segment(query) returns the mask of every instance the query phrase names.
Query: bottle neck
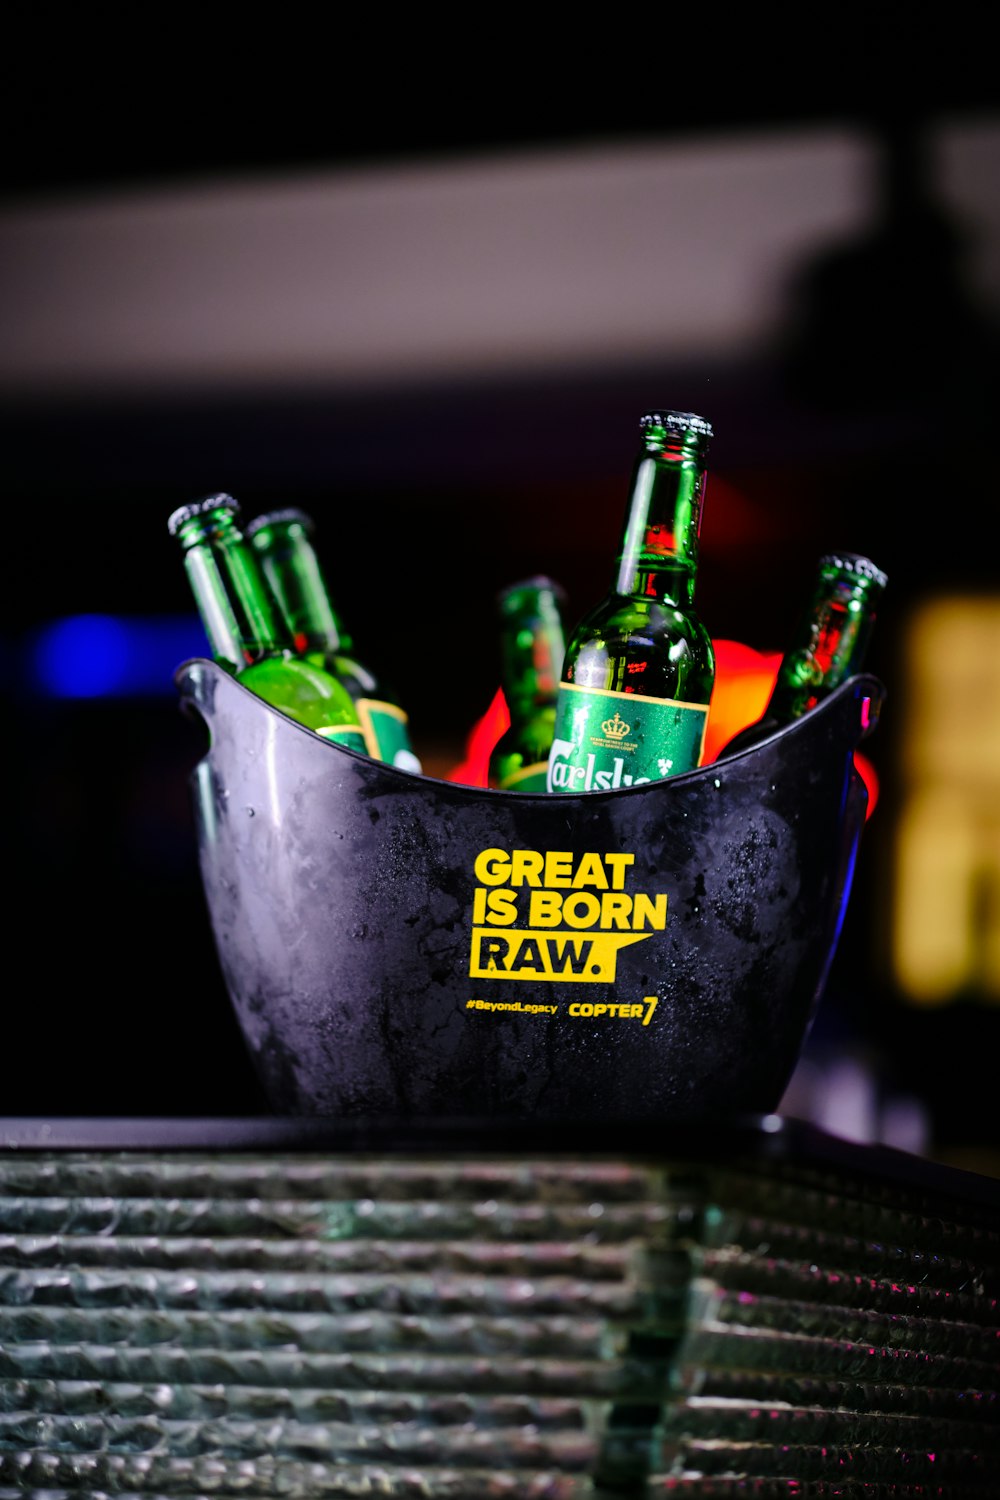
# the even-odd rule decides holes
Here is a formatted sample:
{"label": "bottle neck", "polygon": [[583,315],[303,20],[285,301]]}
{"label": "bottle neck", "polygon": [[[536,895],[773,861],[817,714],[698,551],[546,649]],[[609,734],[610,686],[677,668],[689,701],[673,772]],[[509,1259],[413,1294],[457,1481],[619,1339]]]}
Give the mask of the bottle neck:
{"label": "bottle neck", "polygon": [[619,594],[689,606],[693,600],[698,561],[698,549],[706,476],[703,458],[690,446],[669,438],[665,441],[648,442],[636,461],[618,558],[616,590]]}
{"label": "bottle neck", "polygon": [[547,589],[526,589],[513,599],[502,604],[501,649],[501,668],[504,693],[510,711],[515,717],[555,703],[566,649],[565,634],[559,606],[554,593]]}
{"label": "bottle neck", "polygon": [[869,581],[852,578],[822,578],[788,648],[783,655],[765,716],[783,725],[807,712],[843,682],[861,670],[875,622],[876,587]]}
{"label": "bottle neck", "polygon": [[272,605],[255,555],[231,516],[217,513],[190,521],[179,535],[185,551],[185,567],[214,659],[239,671],[257,661],[292,648]]}
{"label": "bottle neck", "polygon": [[302,653],[320,653],[325,655],[351,651],[352,643],[330,601],[317,556],[306,526],[298,520],[269,523],[256,529],[253,536],[253,545],[270,588],[280,607],[281,612],[296,649]]}

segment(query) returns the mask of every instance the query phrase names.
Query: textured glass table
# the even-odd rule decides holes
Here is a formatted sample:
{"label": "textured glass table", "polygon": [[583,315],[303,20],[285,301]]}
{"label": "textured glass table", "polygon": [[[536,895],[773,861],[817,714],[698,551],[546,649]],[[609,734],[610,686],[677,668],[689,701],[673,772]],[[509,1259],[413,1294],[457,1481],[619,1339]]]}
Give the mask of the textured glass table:
{"label": "textured glass table", "polygon": [[773,1116],[677,1132],[557,1124],[491,1132],[471,1122],[338,1124],[320,1120],[0,1120],[0,1497],[64,1495],[490,1497],[714,1496],[983,1497],[1000,1495],[1000,1183],[889,1151],[852,1145]]}

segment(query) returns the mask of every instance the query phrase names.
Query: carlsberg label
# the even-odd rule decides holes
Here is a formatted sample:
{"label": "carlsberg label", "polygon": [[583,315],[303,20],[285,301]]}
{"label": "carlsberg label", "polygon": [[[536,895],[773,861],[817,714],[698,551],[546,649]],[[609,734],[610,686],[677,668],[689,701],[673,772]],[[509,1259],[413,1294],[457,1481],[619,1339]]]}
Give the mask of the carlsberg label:
{"label": "carlsberg label", "polygon": [[560,684],[554,737],[548,762],[547,791],[551,793],[577,793],[599,790],[614,790],[658,780],[693,769],[701,762],[709,706],[594,689],[566,683]]}

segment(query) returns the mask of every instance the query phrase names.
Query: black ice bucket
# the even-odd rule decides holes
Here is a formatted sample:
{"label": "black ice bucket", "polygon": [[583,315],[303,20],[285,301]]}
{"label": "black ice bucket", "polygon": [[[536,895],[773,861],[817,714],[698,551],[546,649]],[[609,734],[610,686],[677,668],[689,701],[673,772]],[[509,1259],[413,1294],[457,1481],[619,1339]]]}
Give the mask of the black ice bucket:
{"label": "black ice bucket", "polygon": [[667,780],[616,792],[550,796],[490,791],[407,773],[320,739],[273,709],[215,664],[195,658],[175,674],[183,706],[203,719],[211,744],[192,776],[202,881],[224,979],[269,1104],[277,1114],[340,1117],[681,1121],[776,1110],[797,1061],[823,991],[841,928],[869,800],[852,752],[877,721],[885,689],[872,675],[855,676],[808,715],[747,752]]}

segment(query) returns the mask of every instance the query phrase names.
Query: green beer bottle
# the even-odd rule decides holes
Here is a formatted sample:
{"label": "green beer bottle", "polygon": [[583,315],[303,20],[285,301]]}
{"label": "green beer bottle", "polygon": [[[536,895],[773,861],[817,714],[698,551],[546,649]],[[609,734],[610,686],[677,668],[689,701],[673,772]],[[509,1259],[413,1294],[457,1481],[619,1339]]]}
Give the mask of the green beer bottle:
{"label": "green beer bottle", "polygon": [[239,504],[233,497],[219,492],[179,508],[168,519],[168,529],[183,549],[185,567],[214,661],[237,676],[240,682],[290,718],[320,735],[361,753],[367,753],[359,718],[349,693],[334,677],[294,654],[294,648],[281,623],[254,552],[238,526]]}
{"label": "green beer bottle", "polygon": [[511,722],[491,752],[488,770],[488,785],[496,789],[536,792],[546,791],[547,765],[555,721],[555,707],[565,647],[562,613],[565,597],[560,585],[542,574],[504,587],[497,599],[500,629],[501,683]]}
{"label": "green beer bottle", "polygon": [[411,745],[407,715],[391,690],[354,656],[352,641],[333,606],[312,539],[315,524],[304,511],[294,506],[259,514],[247,524],[246,531],[299,654],[336,677],[352,697],[364,734],[366,749],[372,757],[419,774],[422,766]]}
{"label": "green beer bottle", "polygon": [[548,792],[565,794],[624,788],[688,771],[700,763],[715,672],[715,654],[711,637],[693,607],[701,520],[706,480],[705,458],[712,429],[708,421],[692,413],[663,410],[647,413],[640,420],[641,446],[635,461],[618,554],[615,585],[582,619],[570,635],[561,676],[547,782]]}
{"label": "green beer bottle", "polygon": [[887,574],[866,557],[855,553],[838,552],[820,557],[807,603],[779,666],[775,683],[762,717],[733,736],[719,753],[719,758],[750,748],[810,710],[838,686],[861,670],[875,623],[877,607],[887,582]]}

